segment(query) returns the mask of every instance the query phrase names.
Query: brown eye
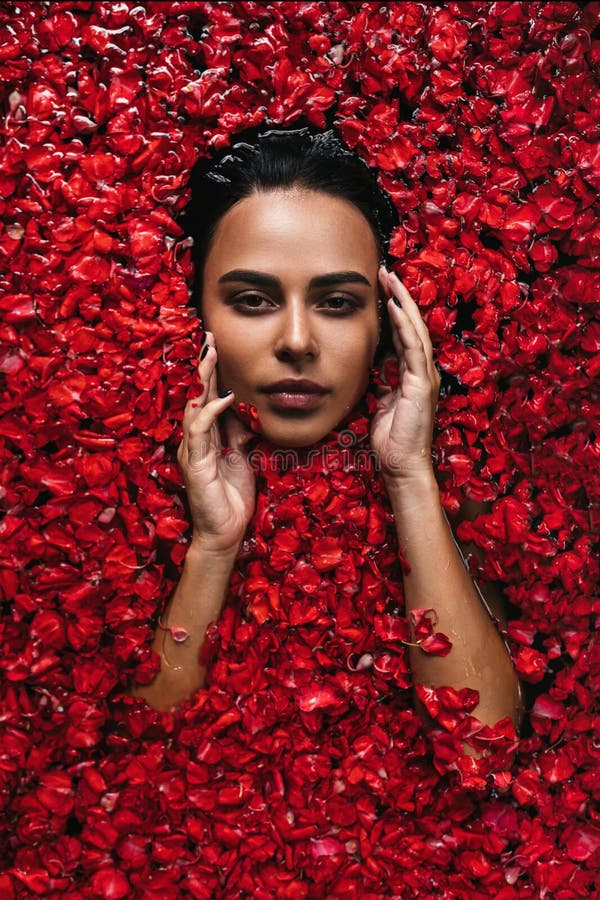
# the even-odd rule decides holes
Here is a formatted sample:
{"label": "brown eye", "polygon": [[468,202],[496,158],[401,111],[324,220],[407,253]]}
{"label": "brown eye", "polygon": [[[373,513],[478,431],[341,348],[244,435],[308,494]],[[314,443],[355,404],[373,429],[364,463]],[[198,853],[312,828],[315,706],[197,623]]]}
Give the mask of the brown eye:
{"label": "brown eye", "polygon": [[272,308],[273,304],[266,298],[257,294],[245,294],[234,297],[230,302],[233,307],[241,312],[245,312],[249,313],[258,312]]}
{"label": "brown eye", "polygon": [[323,302],[330,311],[338,313],[350,313],[357,309],[359,305],[355,299],[341,295],[335,295],[325,299]]}
{"label": "brown eye", "polygon": [[260,304],[264,302],[264,298],[263,298],[258,295],[247,295],[241,298],[241,302],[245,303],[247,305],[252,308],[257,308]]}

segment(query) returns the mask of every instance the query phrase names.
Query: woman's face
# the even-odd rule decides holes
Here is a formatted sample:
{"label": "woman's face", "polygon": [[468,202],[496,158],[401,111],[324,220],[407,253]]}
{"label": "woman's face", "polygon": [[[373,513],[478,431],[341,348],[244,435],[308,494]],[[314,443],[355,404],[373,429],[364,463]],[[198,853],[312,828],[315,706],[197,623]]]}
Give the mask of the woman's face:
{"label": "woman's face", "polygon": [[[293,188],[256,193],[234,205],[221,219],[206,259],[203,277],[202,312],[205,329],[214,333],[218,356],[219,390],[233,389],[236,399],[256,406],[265,438],[279,447],[304,447],[323,439],[353,409],[365,391],[379,336],[378,303],[378,249],[370,226],[360,211],[348,201],[318,192]],[[319,388],[294,384],[277,386],[278,381],[311,381]]]}

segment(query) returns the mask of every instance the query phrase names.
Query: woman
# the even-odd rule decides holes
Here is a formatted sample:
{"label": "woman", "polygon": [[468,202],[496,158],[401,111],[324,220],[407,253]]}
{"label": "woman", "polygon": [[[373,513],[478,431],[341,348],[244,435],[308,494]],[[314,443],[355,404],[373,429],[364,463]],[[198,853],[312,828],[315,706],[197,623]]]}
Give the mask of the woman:
{"label": "woman", "polygon": [[[306,464],[306,450],[357,441],[356,417],[362,412],[370,418],[370,449],[375,465],[369,476],[374,486],[383,484],[393,514],[392,525],[404,561],[401,578],[411,634],[396,625],[399,596],[394,586],[395,606],[380,597],[372,602],[379,612],[371,624],[389,651],[392,645],[382,632],[390,625],[397,644],[408,645],[410,669],[421,700],[433,697],[428,688],[469,688],[479,693],[471,714],[490,727],[507,716],[518,725],[521,703],[518,683],[507,650],[465,566],[442,509],[431,457],[431,444],[439,382],[428,332],[416,305],[401,281],[381,263],[393,221],[391,206],[365,164],[348,151],[332,133],[315,135],[303,130],[266,132],[251,143],[238,142],[198,180],[190,209],[205,336],[199,362],[202,393],[186,405],[178,459],[185,481],[194,531],[179,585],[157,628],[154,647],[161,658],[161,670],[152,683],[134,690],[157,710],[171,710],[189,699],[206,684],[207,668],[199,663],[208,626],[220,618],[237,564],[250,555],[243,539],[264,508],[255,491],[276,448],[294,450],[299,471]],[[314,595],[325,592],[330,563],[311,559],[310,546],[299,562],[297,539],[281,550],[289,555],[288,573],[310,564]],[[398,362],[397,385],[370,385],[375,359],[384,356],[389,333]],[[279,600],[266,613],[257,612],[269,589],[266,584],[251,616],[272,632]],[[423,638],[432,629],[448,637],[451,649],[441,636],[430,654]],[[363,668],[376,664],[376,651],[371,643],[359,659]],[[267,582],[287,584],[274,563],[268,571]],[[259,440],[263,457],[248,455],[253,442]],[[344,635],[350,660],[353,648],[351,629]],[[244,583],[236,574],[236,591],[244,602]],[[429,715],[417,698],[417,706],[426,722]],[[334,608],[328,631],[337,628]],[[365,583],[356,575],[353,588]],[[310,539],[310,517],[304,522]]]}

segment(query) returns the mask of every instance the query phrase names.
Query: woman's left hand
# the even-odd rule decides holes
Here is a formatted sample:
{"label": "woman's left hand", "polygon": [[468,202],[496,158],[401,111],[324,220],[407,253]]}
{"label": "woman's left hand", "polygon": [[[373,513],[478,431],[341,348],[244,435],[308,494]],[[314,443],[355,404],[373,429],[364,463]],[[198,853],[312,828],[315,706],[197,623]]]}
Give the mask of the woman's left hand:
{"label": "woman's left hand", "polygon": [[[399,480],[432,473],[431,449],[434,420],[440,384],[440,378],[433,361],[433,350],[428,331],[416,305],[408,291],[396,275],[381,267],[379,271],[379,279],[388,300],[387,306],[392,328],[393,344],[399,360],[399,379],[397,389],[380,387],[378,407],[371,424],[371,446],[377,454],[385,480]],[[400,305],[396,305],[393,298],[397,298]]]}

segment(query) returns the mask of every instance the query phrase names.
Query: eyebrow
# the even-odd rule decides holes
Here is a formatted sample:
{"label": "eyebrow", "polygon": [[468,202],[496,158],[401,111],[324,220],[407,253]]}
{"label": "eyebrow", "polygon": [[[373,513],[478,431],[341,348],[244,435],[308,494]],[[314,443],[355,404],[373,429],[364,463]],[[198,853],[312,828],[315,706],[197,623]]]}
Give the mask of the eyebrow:
{"label": "eyebrow", "polygon": [[[262,287],[281,288],[281,281],[275,276],[256,271],[244,269],[234,269],[220,277],[219,283],[238,282],[246,282]],[[309,289],[332,286],[343,283],[357,283],[364,284],[370,287],[371,283],[364,275],[355,271],[339,271],[313,277],[309,283]]]}

